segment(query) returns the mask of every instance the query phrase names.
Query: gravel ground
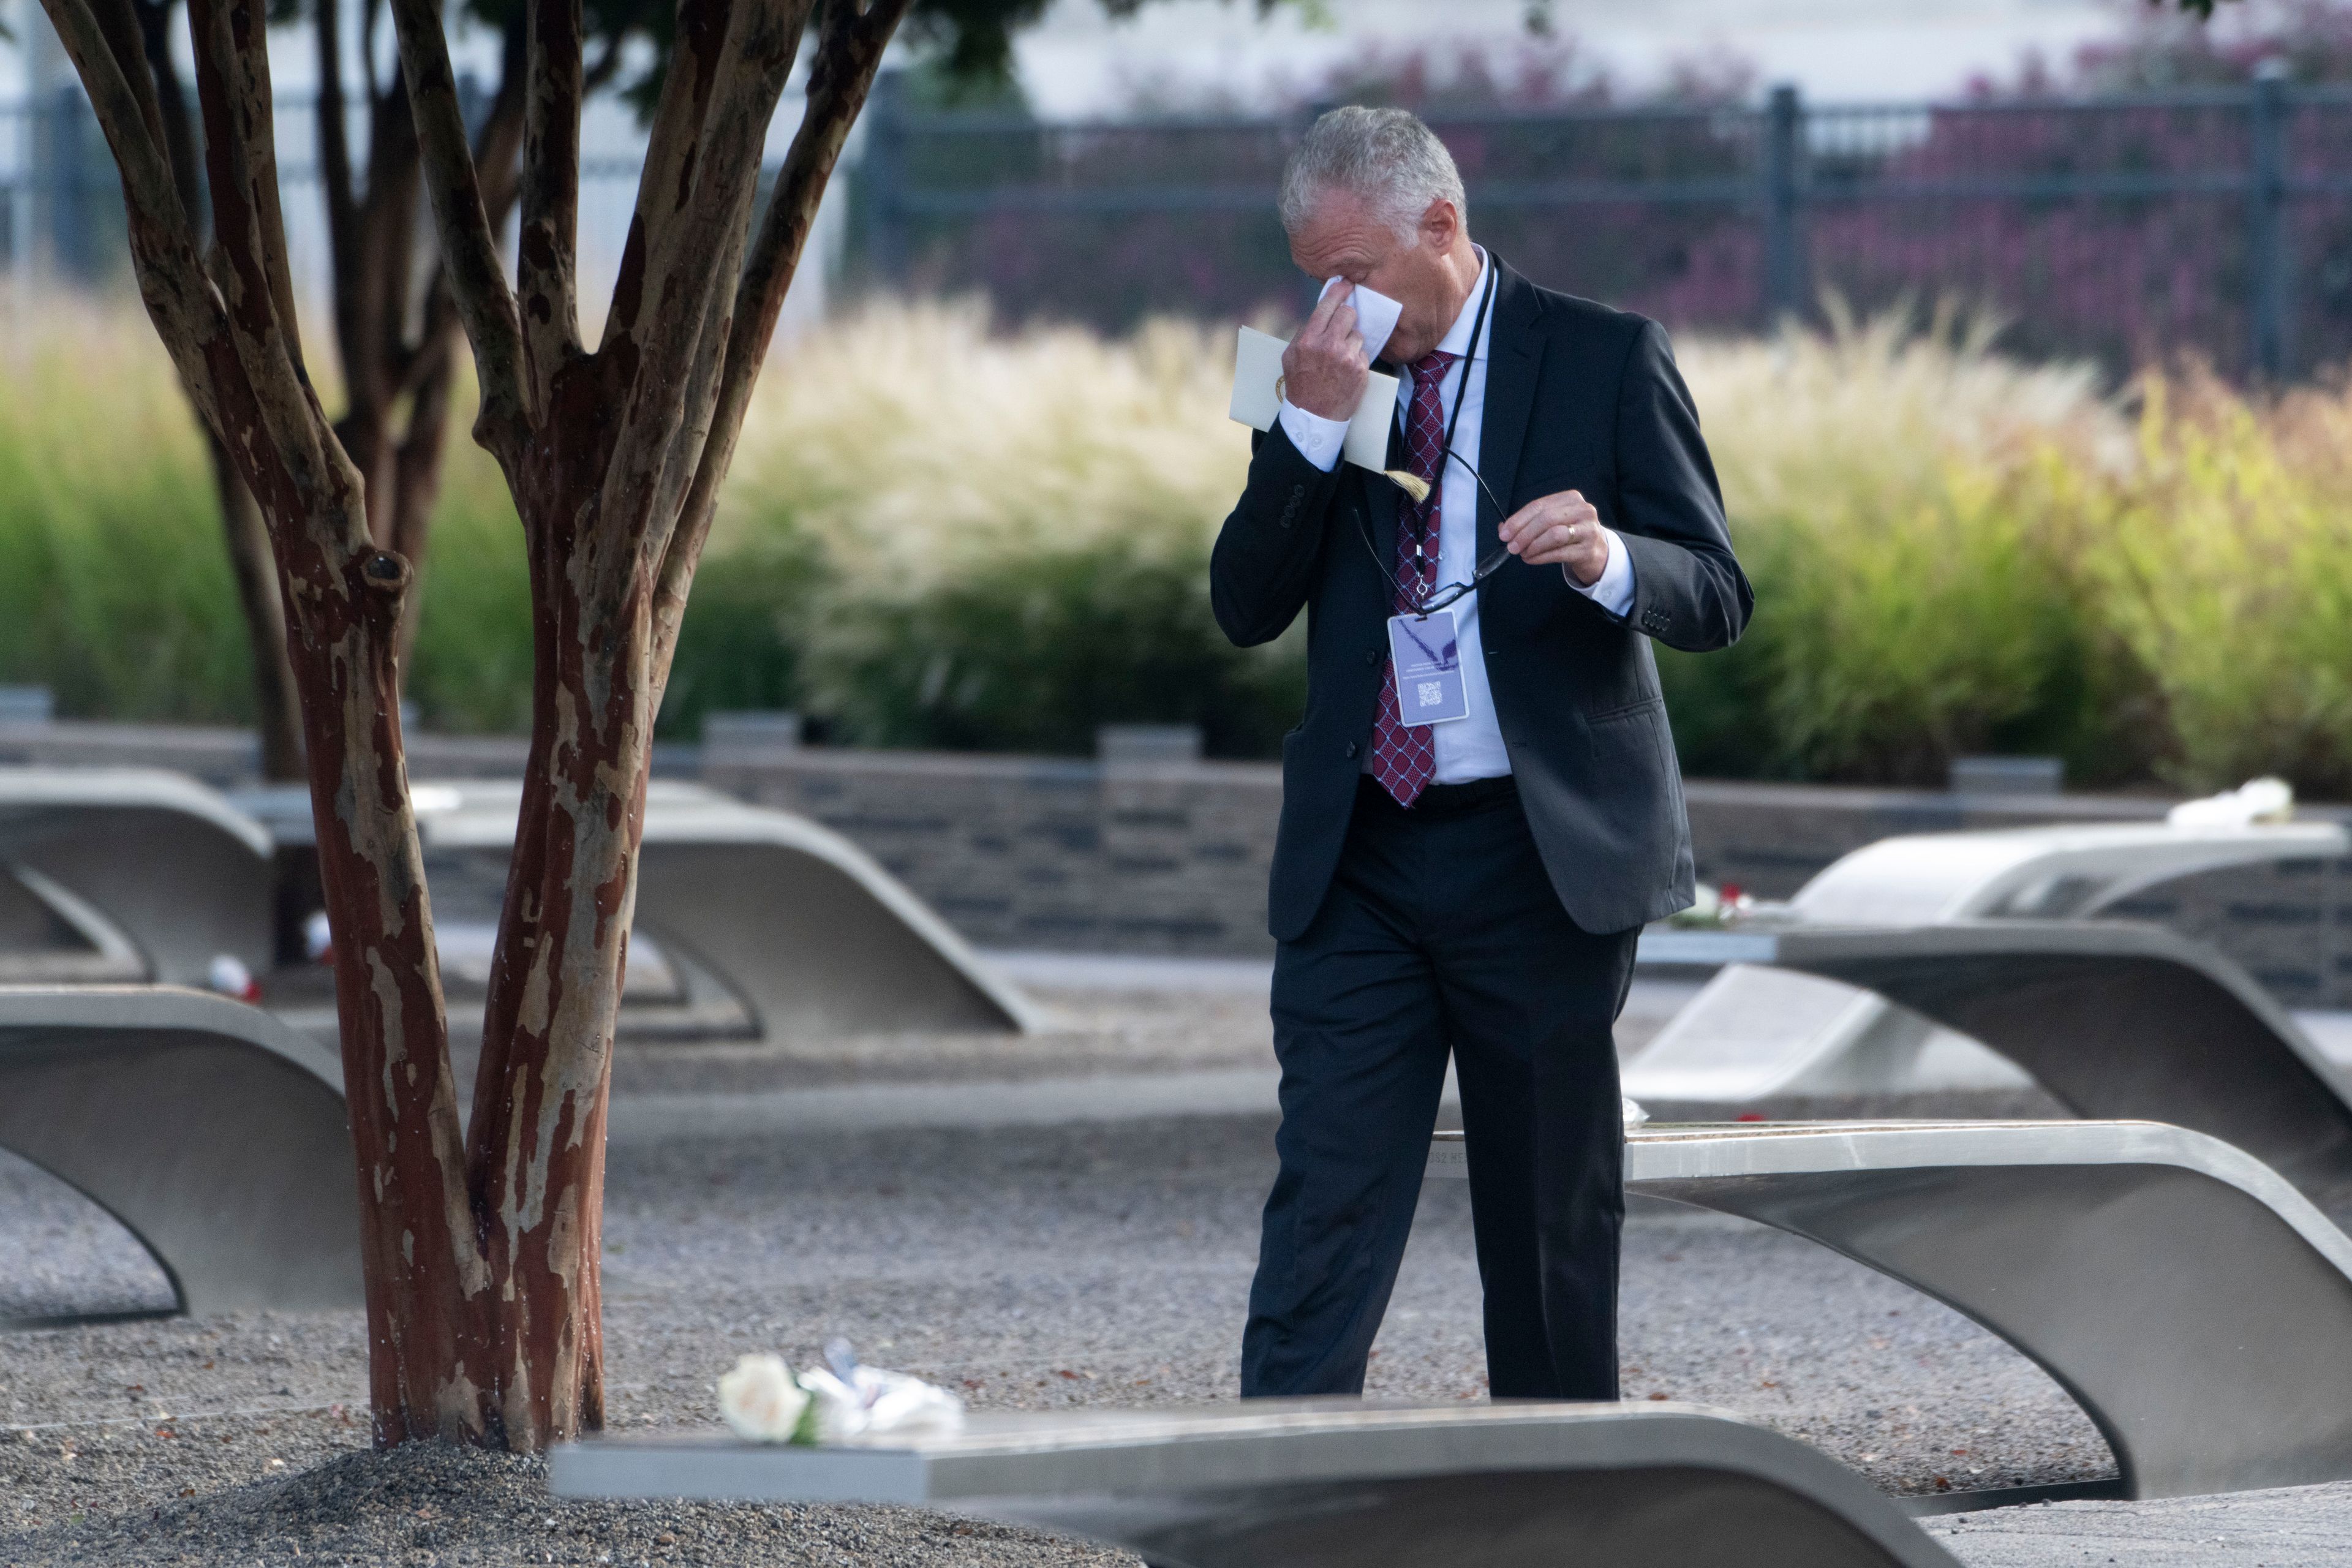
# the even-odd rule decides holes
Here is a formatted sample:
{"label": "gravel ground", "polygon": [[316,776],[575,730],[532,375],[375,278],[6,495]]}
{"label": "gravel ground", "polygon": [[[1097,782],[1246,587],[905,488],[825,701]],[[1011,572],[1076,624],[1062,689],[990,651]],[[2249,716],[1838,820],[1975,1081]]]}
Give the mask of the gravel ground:
{"label": "gravel ground", "polygon": [[[801,1361],[838,1332],[872,1360],[938,1379],[983,1407],[1230,1399],[1261,1205],[1272,1171],[1273,1118],[1262,1114],[1076,1127],[808,1134],[615,1148],[608,1174],[605,1289],[609,1405],[620,1427],[713,1426],[711,1379],[743,1351],[772,1348]],[[378,1457],[364,1452],[364,1350],[359,1317],[261,1315],[200,1321],[164,1319],[17,1331],[0,1341],[0,1564],[604,1563],[982,1564],[1132,1562],[1100,1550],[910,1510],[555,1503],[533,1462],[420,1448]],[[1958,1315],[1816,1246],[1722,1216],[1643,1201],[1628,1223],[1622,1337],[1627,1396],[1692,1399],[1745,1412],[1819,1447],[1897,1493],[2093,1479],[2113,1471],[2105,1444],[2046,1374]],[[1432,1183],[1374,1361],[1369,1393],[1422,1400],[1483,1396],[1476,1279],[1465,1184]],[[0,1257],[32,1258],[0,1284],[0,1318],[166,1303],[161,1275],[110,1221],[20,1165],[0,1171]],[[1061,997],[1056,1005],[1097,1022],[1065,1031],[1065,1058],[1174,1051],[1191,1011],[1208,1062],[1253,1043],[1219,998]],[[2095,1561],[2016,1535],[1938,1521],[1957,1549],[1988,1563]],[[710,1084],[776,1088],[736,1060]],[[698,1064],[672,1062],[670,1093]]]}

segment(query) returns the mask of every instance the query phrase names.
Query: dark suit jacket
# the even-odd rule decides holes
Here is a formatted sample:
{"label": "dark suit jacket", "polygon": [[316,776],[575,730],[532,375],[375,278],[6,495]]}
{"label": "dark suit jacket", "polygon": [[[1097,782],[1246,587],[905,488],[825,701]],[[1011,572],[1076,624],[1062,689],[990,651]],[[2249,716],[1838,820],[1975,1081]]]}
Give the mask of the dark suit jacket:
{"label": "dark suit jacket", "polygon": [[[1622,620],[1571,588],[1559,568],[1507,563],[1479,589],[1480,629],[1495,709],[1524,807],[1553,887],[1579,927],[1608,933],[1666,916],[1692,902],[1693,863],[1679,774],[1649,638],[1693,652],[1726,647],[1741,635],[1753,596],[1730,545],[1715,474],[1664,329],[1643,318],[1537,287],[1503,266],[1497,279],[1478,466],[1509,509],[1557,491],[1579,489],[1623,539],[1634,570],[1635,601]],[[1301,457],[1278,425],[1257,443],[1244,491],[1218,536],[1212,561],[1213,609],[1228,637],[1244,647],[1274,639],[1307,609],[1309,686],[1305,720],[1284,741],[1284,797],[1271,883],[1270,930],[1281,941],[1300,937],[1320,906],[1342,848],[1384,677],[1389,587],[1358,531],[1369,531],[1379,561],[1393,560],[1400,494],[1391,484],[1344,462],[1328,475]],[[1480,558],[1496,548],[1498,518],[1481,505]]]}

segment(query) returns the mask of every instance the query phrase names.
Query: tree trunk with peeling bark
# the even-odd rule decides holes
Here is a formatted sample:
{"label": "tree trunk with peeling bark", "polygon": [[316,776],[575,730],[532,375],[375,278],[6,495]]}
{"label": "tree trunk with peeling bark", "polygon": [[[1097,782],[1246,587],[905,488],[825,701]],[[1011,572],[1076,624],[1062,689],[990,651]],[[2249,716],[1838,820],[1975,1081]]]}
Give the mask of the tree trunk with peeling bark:
{"label": "tree trunk with peeling bark", "polygon": [[[652,728],[711,510],[818,201],[907,0],[681,0],[629,240],[602,340],[592,352],[579,336],[575,270],[583,24],[580,0],[529,0],[516,280],[509,283],[459,105],[437,0],[392,0],[420,174],[441,238],[443,289],[472,346],[482,403],[474,436],[501,464],[522,521],[530,570],[535,657],[531,748],[500,925],[470,1128],[459,1128],[442,991],[398,725],[399,660],[415,569],[370,506],[384,455],[356,461],[312,394],[296,324],[275,163],[261,0],[191,0],[189,15],[215,243],[202,249],[172,176],[157,95],[130,0],[44,0],[119,162],[141,294],[194,402],[252,494],[269,532],[307,752],[360,1188],[374,1430],[379,1444],[427,1436],[529,1449],[603,1422],[599,1236],[609,1066],[635,884]],[[751,224],[763,136],[804,35],[814,41],[807,108],[763,223]]]}
{"label": "tree trunk with peeling bark", "polygon": [[224,529],[224,541],[250,647],[260,775],[271,783],[296,783],[306,777],[297,692],[286,649],[286,631],[268,530],[259,510],[228,452],[215,437],[205,443]]}
{"label": "tree trunk with peeling bark", "polygon": [[[224,531],[224,543],[249,640],[260,775],[270,782],[295,782],[304,777],[299,711],[285,644],[285,632],[268,532],[251,494],[227,450],[215,436],[205,443]],[[171,48],[171,24],[177,0],[131,0],[143,56],[153,76],[164,157],[184,210],[192,213],[201,210],[203,191],[193,113]]]}

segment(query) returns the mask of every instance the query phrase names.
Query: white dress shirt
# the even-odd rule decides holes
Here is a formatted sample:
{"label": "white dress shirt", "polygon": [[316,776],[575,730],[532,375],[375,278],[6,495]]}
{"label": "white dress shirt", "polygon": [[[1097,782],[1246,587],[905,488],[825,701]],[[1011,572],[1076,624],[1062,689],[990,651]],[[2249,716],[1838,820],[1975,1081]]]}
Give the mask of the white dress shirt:
{"label": "white dress shirt", "polygon": [[[1480,637],[1477,594],[1474,592],[1454,602],[1468,712],[1464,718],[1430,726],[1435,759],[1434,783],[1451,784],[1506,775],[1512,772],[1495,711]],[[1474,464],[1481,449],[1482,415],[1494,322],[1491,306],[1474,356],[1467,353],[1488,260],[1481,248],[1479,277],[1439,350],[1457,356],[1440,385],[1441,404],[1454,424],[1453,451]],[[1479,483],[1465,461],[1445,462],[1440,496],[1438,587],[1467,582],[1475,574]],[[1285,398],[1277,415],[1295,447],[1321,471],[1332,471],[1339,460],[1348,425],[1297,407]],[[1570,585],[1621,618],[1631,611],[1635,589],[1630,556],[1615,531],[1603,526],[1610,556],[1600,578],[1589,587],[1559,567]],[[1408,418],[1414,384],[1409,369],[1399,380],[1399,416]],[[1508,476],[1487,477],[1500,496]],[[1399,492],[1400,528],[1410,500]],[[1371,747],[1366,747],[1366,771],[1370,771]]]}

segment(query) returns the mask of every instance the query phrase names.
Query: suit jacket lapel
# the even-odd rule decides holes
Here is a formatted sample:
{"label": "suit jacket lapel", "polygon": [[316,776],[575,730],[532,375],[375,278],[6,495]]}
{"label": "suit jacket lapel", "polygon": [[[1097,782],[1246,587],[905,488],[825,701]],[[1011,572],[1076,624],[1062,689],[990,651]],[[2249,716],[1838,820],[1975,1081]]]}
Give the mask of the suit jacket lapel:
{"label": "suit jacket lapel", "polygon": [[[1400,494],[1395,485],[1376,474],[1364,473],[1360,476],[1365,488],[1371,542],[1383,573],[1384,595],[1394,594],[1394,563],[1396,559]],[[1401,421],[1392,414],[1390,424],[1387,462],[1391,468],[1405,467],[1404,438]],[[1384,374],[1396,374],[1401,373],[1381,361],[1374,365]]]}
{"label": "suit jacket lapel", "polygon": [[[1535,288],[1496,258],[1499,272],[1492,321],[1478,462],[1481,475],[1505,505],[1516,504],[1510,489],[1525,441],[1541,363],[1543,340],[1534,328],[1543,308]],[[1496,546],[1500,519],[1481,495],[1478,558],[1485,559]]]}

